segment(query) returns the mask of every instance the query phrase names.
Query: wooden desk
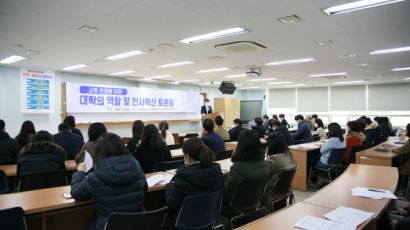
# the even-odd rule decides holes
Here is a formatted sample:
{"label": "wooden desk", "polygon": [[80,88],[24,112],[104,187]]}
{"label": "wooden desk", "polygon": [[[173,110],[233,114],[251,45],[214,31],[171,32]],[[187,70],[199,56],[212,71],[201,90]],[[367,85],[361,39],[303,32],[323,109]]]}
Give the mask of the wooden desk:
{"label": "wooden desk", "polygon": [[170,150],[172,158],[174,159],[179,158],[183,158],[184,156],[182,149],[182,148],[180,149],[176,149]]}
{"label": "wooden desk", "polygon": [[[179,133],[178,136],[178,141],[179,139],[178,143],[182,145],[187,134],[188,133]],[[198,137],[200,135],[198,132]]]}
{"label": "wooden desk", "polygon": [[383,143],[368,149],[356,153],[356,163],[359,164],[375,165],[384,166],[392,166],[392,162],[395,157],[399,156],[399,154],[391,151],[387,152],[377,151],[374,149],[381,147],[383,147],[382,144],[394,144],[395,141],[399,141],[398,139],[394,138],[389,138],[389,140]]}
{"label": "wooden desk", "polygon": [[309,144],[315,145],[317,146],[309,148],[303,147],[304,144],[295,145],[289,146],[289,148],[295,160],[297,166],[299,166],[299,167],[296,172],[294,178],[292,182],[292,188],[298,190],[306,192],[307,190],[307,181],[308,173],[307,164],[308,152],[320,149],[320,145],[323,141],[319,141],[315,142],[307,143]]}
{"label": "wooden desk", "polygon": [[[225,142],[225,149],[228,150],[233,150],[233,153],[235,153],[238,143],[237,141],[231,141],[229,142]],[[265,138],[261,138],[260,140],[263,147],[266,148],[267,144],[267,140],[266,142]]]}
{"label": "wooden desk", "polygon": [[[5,173],[7,177],[9,177],[16,176],[17,172],[17,166],[16,164],[13,164],[9,165],[4,165],[0,166],[0,170],[3,170]],[[66,160],[65,163],[66,167],[66,171],[76,171],[77,169],[77,168],[76,164],[74,160]]]}

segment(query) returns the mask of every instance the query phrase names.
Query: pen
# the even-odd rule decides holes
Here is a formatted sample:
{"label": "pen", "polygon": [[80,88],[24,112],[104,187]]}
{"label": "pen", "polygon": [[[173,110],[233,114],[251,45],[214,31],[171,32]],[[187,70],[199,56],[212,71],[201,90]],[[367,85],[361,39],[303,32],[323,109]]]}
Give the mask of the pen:
{"label": "pen", "polygon": [[384,193],[384,191],[373,189],[368,189],[368,191],[379,192]]}

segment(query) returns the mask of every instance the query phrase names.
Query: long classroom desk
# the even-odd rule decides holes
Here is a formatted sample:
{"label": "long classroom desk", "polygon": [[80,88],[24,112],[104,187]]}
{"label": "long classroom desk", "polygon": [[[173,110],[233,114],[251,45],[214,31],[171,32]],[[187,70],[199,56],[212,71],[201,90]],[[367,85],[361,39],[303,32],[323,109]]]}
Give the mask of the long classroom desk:
{"label": "long classroom desk", "polygon": [[394,142],[399,141],[397,138],[390,137],[386,142],[380,144],[373,147],[356,153],[356,163],[359,164],[375,165],[384,166],[392,166],[393,160],[395,158],[400,155],[399,154],[392,151],[386,152],[380,151],[376,151],[376,148],[380,148],[378,147],[385,148],[382,144],[394,144]]}
{"label": "long classroom desk", "polygon": [[[235,152],[237,147],[238,143],[237,141],[228,141],[230,142],[225,142],[225,146],[226,150],[233,150],[233,152]],[[265,138],[261,138],[260,140],[263,147],[266,148],[267,144],[267,140],[266,142]]]}
{"label": "long classroom desk", "polygon": [[[7,177],[11,177],[16,176],[17,172],[17,165],[15,164],[12,164],[8,165],[2,165],[0,166],[0,170],[3,170],[5,173]],[[66,160],[65,163],[66,167],[66,171],[75,171],[77,170],[77,166],[74,160]]]}

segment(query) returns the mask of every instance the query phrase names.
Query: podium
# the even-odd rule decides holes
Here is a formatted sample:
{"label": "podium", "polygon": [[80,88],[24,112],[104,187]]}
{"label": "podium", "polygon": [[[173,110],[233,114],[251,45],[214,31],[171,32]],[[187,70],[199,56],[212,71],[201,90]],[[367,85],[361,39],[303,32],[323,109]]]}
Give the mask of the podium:
{"label": "podium", "polygon": [[202,121],[206,119],[207,118],[208,118],[214,121],[215,123],[215,119],[219,114],[219,112],[213,112],[213,113],[205,115],[202,115]]}

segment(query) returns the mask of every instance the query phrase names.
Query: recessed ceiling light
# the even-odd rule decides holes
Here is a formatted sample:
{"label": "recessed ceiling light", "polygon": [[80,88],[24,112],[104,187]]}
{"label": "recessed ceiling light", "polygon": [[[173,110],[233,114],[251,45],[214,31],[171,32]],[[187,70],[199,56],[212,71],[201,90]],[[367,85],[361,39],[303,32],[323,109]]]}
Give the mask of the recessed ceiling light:
{"label": "recessed ceiling light", "polygon": [[364,83],[367,81],[363,80],[360,80],[356,81],[349,81],[339,82],[335,82],[335,84],[351,84],[360,83]]}
{"label": "recessed ceiling light", "polygon": [[355,66],[361,67],[365,67],[369,65],[366,63],[358,63],[360,64],[355,64]]}
{"label": "recessed ceiling light", "polygon": [[332,73],[316,74],[308,75],[308,77],[321,77],[336,76],[342,76],[340,75],[344,76],[349,74],[345,72],[339,72],[337,73]]}
{"label": "recessed ceiling light", "polygon": [[260,87],[243,87],[238,89],[241,89],[239,90],[250,89],[257,89]]}
{"label": "recessed ceiling light", "polygon": [[208,40],[224,37],[234,35],[240,34],[248,32],[249,31],[245,29],[240,27],[236,27],[228,29],[219,31],[218,31],[201,35],[188,38],[180,40],[181,43],[190,44],[196,43]]}
{"label": "recessed ceiling light", "polygon": [[401,79],[404,80],[410,80],[410,77],[406,77],[408,78]]}
{"label": "recessed ceiling light", "polygon": [[299,59],[289,60],[279,61],[267,63],[265,63],[265,65],[270,66],[281,65],[290,64],[303,63],[307,62],[311,62],[318,61],[314,58],[301,58],[303,59]]}
{"label": "recessed ceiling light", "polygon": [[132,70],[128,70],[124,71],[116,72],[108,74],[109,75],[114,76],[128,74],[136,72]]}
{"label": "recessed ceiling light", "polygon": [[200,79],[189,79],[187,80],[182,80],[178,82],[193,82],[200,81]]}
{"label": "recessed ceiling light", "polygon": [[299,22],[302,20],[296,15],[291,15],[289,16],[284,17],[277,19],[281,22],[285,24],[297,22]]}
{"label": "recessed ceiling light", "polygon": [[84,25],[76,29],[84,32],[95,32],[99,30],[99,28],[91,26]]}
{"label": "recessed ceiling light", "polygon": [[1,64],[12,64],[26,59],[26,57],[15,55],[11,55],[13,56],[10,56],[1,60],[0,61]]}
{"label": "recessed ceiling light", "polygon": [[246,81],[252,82],[263,81],[278,80],[277,78],[258,78],[256,79],[252,79]]}
{"label": "recessed ceiling light", "polygon": [[338,55],[338,57],[342,59],[349,58],[353,58],[357,56],[356,54],[352,53],[352,54]]}
{"label": "recessed ceiling light", "polygon": [[373,70],[367,70],[364,72],[369,73],[375,73],[377,71]]}
{"label": "recessed ceiling light", "polygon": [[212,57],[208,57],[208,59],[213,60],[218,60],[223,58],[220,56],[210,56]]}
{"label": "recessed ceiling light", "polygon": [[162,48],[170,48],[175,47],[173,45],[169,44],[161,44],[157,45],[157,47]]}
{"label": "recessed ceiling light", "polygon": [[104,59],[111,60],[117,60],[131,57],[143,54],[145,54],[145,52],[144,51],[134,50],[135,51],[131,51],[127,52],[114,55],[104,58]]}
{"label": "recessed ceiling light", "polygon": [[410,70],[410,67],[402,67],[398,68],[394,68],[390,71],[403,71]]}
{"label": "recessed ceiling light", "polygon": [[286,85],[283,87],[296,87],[307,86],[304,84],[295,84],[291,85]]}
{"label": "recessed ceiling light", "polygon": [[330,16],[360,10],[378,6],[404,1],[405,0],[359,0],[361,1],[356,1],[344,4],[338,5],[324,9],[323,10],[326,14]]}
{"label": "recessed ceiling light", "polygon": [[234,74],[236,75],[231,75],[223,76],[226,78],[236,78],[245,77],[248,75],[246,74]]}
{"label": "recessed ceiling light", "polygon": [[322,46],[329,45],[333,45],[334,43],[335,42],[331,40],[328,40],[324,41],[316,42],[317,45]]}
{"label": "recessed ceiling light", "polygon": [[373,51],[368,53],[371,55],[386,54],[401,52],[403,52],[410,51],[410,46],[406,46],[408,47],[403,47],[387,49]]}
{"label": "recessed ceiling light", "polygon": [[83,68],[89,67],[89,65],[83,64],[78,64],[76,65],[65,67],[61,70],[75,70]]}
{"label": "recessed ceiling light", "polygon": [[196,73],[206,73],[215,72],[224,71],[231,70],[230,68],[224,67],[222,68],[209,69],[196,71]]}
{"label": "recessed ceiling light", "polygon": [[271,85],[285,84],[288,84],[295,83],[290,81],[288,82],[273,82],[265,83]]}
{"label": "recessed ceiling light", "polygon": [[167,64],[159,65],[156,67],[161,68],[174,67],[179,66],[191,64],[192,64],[196,63],[192,61],[183,61],[179,62],[171,63]]}
{"label": "recessed ceiling light", "polygon": [[152,79],[159,79],[170,78],[174,76],[168,74],[166,75],[160,75],[147,77],[147,78]]}

